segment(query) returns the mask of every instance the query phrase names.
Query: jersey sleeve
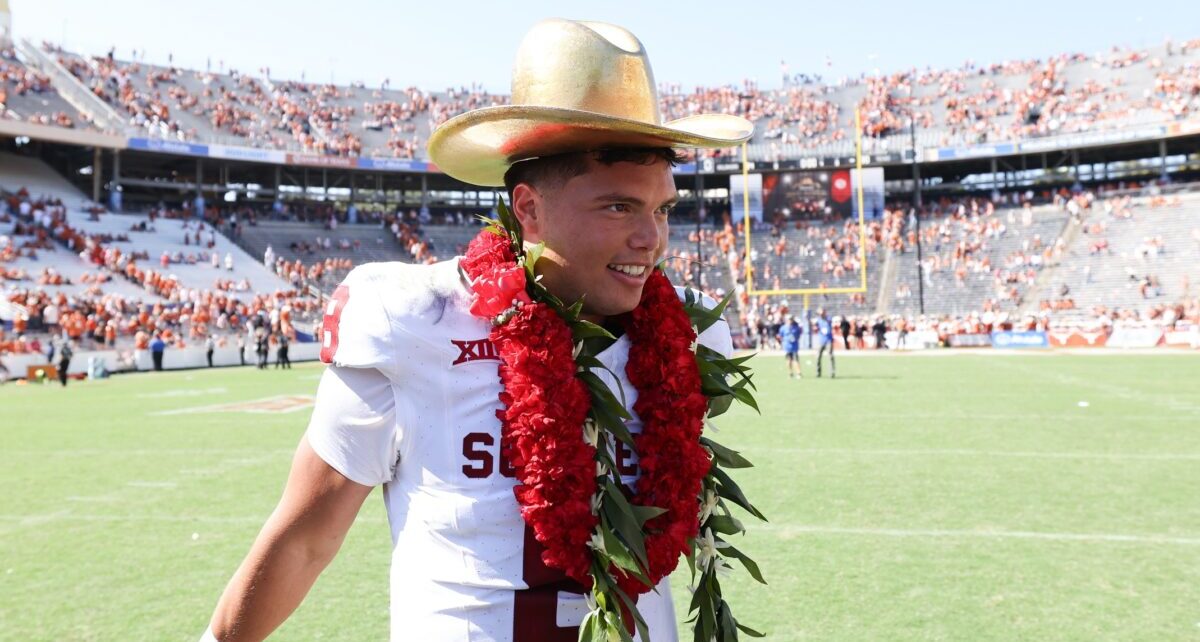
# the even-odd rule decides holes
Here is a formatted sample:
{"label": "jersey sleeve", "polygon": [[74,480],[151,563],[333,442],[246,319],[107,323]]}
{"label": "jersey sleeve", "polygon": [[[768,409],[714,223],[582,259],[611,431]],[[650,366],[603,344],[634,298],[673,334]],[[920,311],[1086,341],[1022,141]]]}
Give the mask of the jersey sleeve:
{"label": "jersey sleeve", "polygon": [[373,368],[390,376],[394,375],[391,357],[396,354],[394,330],[380,295],[384,275],[375,265],[367,264],[351,271],[326,303],[323,311],[320,358],[324,363],[343,368]]}
{"label": "jersey sleeve", "polygon": [[379,371],[371,368],[353,368],[334,366],[326,369],[320,381],[314,409],[306,434],[309,444],[321,459],[350,480],[366,486],[374,486],[390,481],[394,475],[400,450],[402,432],[396,423],[395,396],[392,380]]}

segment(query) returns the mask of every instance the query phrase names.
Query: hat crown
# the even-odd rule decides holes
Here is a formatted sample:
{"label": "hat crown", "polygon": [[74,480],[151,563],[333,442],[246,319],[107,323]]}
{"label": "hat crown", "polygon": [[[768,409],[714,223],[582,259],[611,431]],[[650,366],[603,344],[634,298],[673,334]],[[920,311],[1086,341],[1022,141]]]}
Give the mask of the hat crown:
{"label": "hat crown", "polygon": [[649,59],[641,42],[628,30],[608,23],[549,19],[535,25],[521,42],[514,65],[511,95],[513,105],[549,107],[578,110],[659,125],[661,121],[655,82]]}

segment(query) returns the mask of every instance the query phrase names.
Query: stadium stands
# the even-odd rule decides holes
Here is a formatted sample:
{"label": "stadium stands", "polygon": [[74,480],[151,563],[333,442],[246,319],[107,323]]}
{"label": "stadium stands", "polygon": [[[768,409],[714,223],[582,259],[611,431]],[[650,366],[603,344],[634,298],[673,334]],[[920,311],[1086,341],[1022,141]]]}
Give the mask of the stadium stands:
{"label": "stadium stands", "polygon": [[[910,149],[909,120],[914,120],[918,147],[965,145],[1119,129],[1188,118],[1200,111],[1200,40],[1132,49],[1117,48],[1091,55],[1078,53],[984,65],[969,62],[956,69],[910,70],[882,76],[862,76],[830,83],[789,79],[784,87],[766,90],[748,81],[741,86],[701,87],[688,91],[678,85],[664,84],[659,91],[664,118],[678,118],[703,111],[739,114],[756,122],[756,136],[749,148],[753,158],[771,160],[815,154],[841,156],[853,155],[855,109],[861,111],[866,153],[898,152]],[[118,60],[111,51],[107,56],[83,56],[44,43],[43,49],[93,92],[126,117],[132,131],[163,138],[227,143],[339,156],[422,157],[431,129],[454,115],[479,106],[506,103],[507,97],[464,87],[437,92],[415,89],[373,88],[272,80],[266,67],[253,74],[229,70],[189,70]]]}
{"label": "stadium stands", "polygon": [[[1200,276],[1200,197],[1144,191],[1109,192],[1076,176],[1072,189],[1040,192],[1041,204],[1021,205],[1009,185],[995,202],[978,194],[944,197],[913,215],[897,202],[860,232],[855,221],[777,219],[756,226],[748,258],[741,229],[724,222],[696,229],[678,222],[671,232],[666,268],[675,282],[699,287],[712,295],[737,294],[726,316],[748,343],[769,343],[774,327],[806,304],[848,319],[854,334],[894,331],[953,334],[1151,319],[1192,320],[1197,314],[1191,282]],[[377,184],[351,225],[343,194],[306,202],[289,193],[261,212],[262,200],[211,202],[201,211],[161,204],[142,214],[109,215],[43,162],[0,153],[0,187],[11,214],[0,216],[0,272],[9,303],[85,312],[92,325],[121,319],[120,342],[146,327],[145,310],[184,341],[258,315],[276,317],[286,307],[295,326],[307,331],[319,316],[319,293],[328,294],[353,265],[374,261],[432,262],[460,254],[478,230],[470,216],[484,207],[474,197],[434,196],[428,208],[404,210],[387,191],[416,189]],[[829,82],[809,76],[786,78],[782,88],[660,86],[661,109],[667,119],[712,111],[743,115],[758,124],[750,153],[757,160],[853,154],[855,110],[861,111],[865,153],[923,148],[980,144],[1177,122],[1200,116],[1200,39],[1188,42],[938,70],[927,69]],[[0,51],[0,96],[5,118],[73,128],[121,129],[126,136],[227,144],[324,156],[420,158],[432,128],[464,110],[508,101],[473,86],[432,91],[276,80],[266,67],[250,73],[227,69],[200,71],[68,52],[50,44]],[[858,287],[862,283],[860,249],[866,260],[867,293],[749,296],[745,279],[748,260],[759,291]],[[124,176],[139,188],[163,180],[188,190],[174,167],[170,179]]]}
{"label": "stadium stands", "polygon": [[1081,323],[1094,316],[1113,313],[1133,313],[1196,296],[1192,285],[1200,280],[1200,199],[1196,195],[1168,196],[1113,197],[1105,200],[1102,207],[1095,207],[1082,222],[1080,236],[1068,251],[1069,258],[1040,292],[1039,309],[1052,312],[1061,323]]}
{"label": "stadium stands", "polygon": [[0,266],[6,303],[21,306],[9,325],[17,339],[2,342],[3,351],[26,351],[38,337],[46,341],[59,330],[84,347],[135,344],[138,333],[161,331],[174,338],[175,346],[200,341],[215,331],[225,339],[238,333],[244,321],[260,313],[270,317],[274,327],[298,336],[294,329],[307,334],[321,314],[318,300],[310,297],[202,221],[104,213],[40,160],[0,153],[0,187],[5,191],[6,223],[0,230]]}
{"label": "stadium stands", "polygon": [[0,49],[0,113],[4,118],[39,124],[70,128],[86,128],[90,126],[89,119],[83,116],[57,92],[49,77],[22,64],[13,48]]}
{"label": "stadium stands", "polygon": [[[963,315],[980,310],[1015,312],[1024,300],[1042,268],[1061,252],[1060,239],[1068,218],[1066,213],[1050,206],[995,210],[989,202],[973,212],[970,207],[978,207],[978,201],[971,201],[971,206],[961,204],[950,214],[925,218],[921,224],[925,311],[934,314]],[[918,268],[915,247],[906,243],[903,252],[895,256],[897,280],[891,311],[909,314],[918,313]]]}

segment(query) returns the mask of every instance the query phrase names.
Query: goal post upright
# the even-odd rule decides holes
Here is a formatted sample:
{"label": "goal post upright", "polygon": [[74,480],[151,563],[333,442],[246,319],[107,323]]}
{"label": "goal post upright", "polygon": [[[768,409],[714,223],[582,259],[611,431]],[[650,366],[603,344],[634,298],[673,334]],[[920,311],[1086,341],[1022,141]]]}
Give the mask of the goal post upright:
{"label": "goal post upright", "polygon": [[807,306],[808,296],[816,294],[854,294],[867,292],[867,276],[864,191],[863,187],[864,179],[862,168],[862,132],[860,111],[856,108],[854,112],[855,128],[855,167],[857,174],[856,190],[858,233],[859,285],[850,287],[821,288],[757,289],[754,284],[754,268],[751,258],[752,247],[751,234],[752,227],[749,206],[749,173],[746,142],[741,145],[743,220],[745,242],[744,249],[746,291],[749,296],[760,295],[776,296],[791,295],[803,295]]}

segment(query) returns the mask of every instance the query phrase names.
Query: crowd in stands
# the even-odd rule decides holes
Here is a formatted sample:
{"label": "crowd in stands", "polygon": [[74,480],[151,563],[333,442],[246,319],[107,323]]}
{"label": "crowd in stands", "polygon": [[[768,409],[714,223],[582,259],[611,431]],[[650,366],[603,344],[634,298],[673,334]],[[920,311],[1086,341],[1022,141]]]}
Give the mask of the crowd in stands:
{"label": "crowd in stands", "polygon": [[19,61],[13,48],[7,47],[0,50],[0,113],[3,117],[21,120],[35,124],[50,125],[71,129],[77,125],[71,115],[62,109],[50,111],[35,110],[20,114],[9,107],[10,96],[43,95],[52,95],[57,93],[48,76],[27,67]]}
{"label": "crowd in stands", "polygon": [[57,57],[58,62],[102,100],[123,111],[130,125],[151,135],[192,141],[209,134],[177,117],[180,111],[191,115],[197,123],[206,123],[212,133],[233,137],[253,146],[298,150],[315,154],[349,157],[363,156],[365,132],[388,132],[382,149],[370,149],[371,155],[413,159],[422,152],[429,132],[440,123],[467,110],[507,102],[507,97],[490,95],[480,87],[452,88],[437,94],[414,88],[391,90],[387,84],[372,91],[357,83],[347,86],[270,79],[269,67],[254,75],[231,69],[218,72],[185,70],[171,64],[165,68],[116,58],[115,48],[103,56],[75,56],[48,42],[42,48]]}
{"label": "crowd in stands", "polygon": [[[764,89],[750,79],[736,85],[688,88],[666,82],[659,87],[661,113],[667,121],[704,112],[734,114],[756,121],[759,142],[812,149],[853,140],[855,108],[860,113],[862,135],[880,139],[907,132],[910,125],[934,135],[936,145],[1004,141],[1125,127],[1147,114],[1161,120],[1188,118],[1200,110],[1200,39],[1150,48],[1115,47],[1095,54],[1065,53],[1045,58],[982,64],[969,61],[953,69],[910,69],[888,74],[865,74],[830,84],[785,82],[780,89]],[[192,141],[220,134],[250,145],[345,157],[363,156],[420,157],[431,130],[451,117],[474,108],[507,103],[508,96],[490,94],[477,85],[430,92],[415,88],[392,89],[389,81],[371,90],[357,82],[346,86],[295,81],[272,81],[267,67],[252,75],[235,70],[203,71],[118,60],[113,49],[103,56],[78,56],[45,42],[42,47],[99,97],[122,112],[132,126],[153,135]],[[1152,72],[1152,82],[1131,82],[1127,70],[1144,67]],[[709,150],[710,157],[728,154],[731,150]]]}
{"label": "crowd in stands", "polygon": [[[6,302],[19,307],[7,334],[0,325],[0,353],[38,352],[47,342],[36,335],[59,336],[85,348],[113,347],[120,338],[130,338],[140,350],[155,336],[176,348],[201,343],[218,336],[222,343],[254,326],[269,328],[269,335],[295,338],[297,326],[305,333],[322,309],[317,299],[303,295],[300,289],[259,292],[244,278],[237,280],[219,275],[233,271],[232,256],[227,253],[222,263],[218,253],[201,250],[194,254],[164,253],[159,259],[159,270],[148,266],[152,258],[143,250],[118,248],[115,242],[131,240],[127,235],[85,234],[70,224],[67,208],[57,199],[35,199],[24,189],[6,197],[4,218],[13,224],[12,233],[0,236],[0,258]],[[70,294],[55,287],[73,284],[48,264],[36,275],[4,265],[19,259],[38,260],[61,249],[71,252],[96,268],[79,276],[74,284],[88,287]],[[188,288],[167,270],[174,263],[199,264],[210,263],[217,275],[211,288]],[[184,220],[180,226],[188,237],[211,247],[212,231],[201,221]],[[105,291],[105,285],[120,278],[143,289],[146,296],[133,298]],[[348,267],[342,262],[329,261],[306,268],[305,275],[319,278],[323,270]]]}
{"label": "crowd in stands", "polygon": [[[836,301],[849,329],[849,347],[880,346],[879,333],[935,332],[944,343],[949,336],[1005,330],[1048,329],[1070,315],[1071,323],[1110,329],[1118,324],[1141,323],[1183,328],[1197,322],[1197,302],[1185,281],[1182,299],[1168,299],[1153,266],[1160,256],[1186,247],[1200,252],[1200,227],[1193,228],[1189,239],[1152,234],[1141,237],[1129,258],[1137,268],[1128,274],[1147,306],[1080,306],[1068,285],[1018,314],[1019,304],[1042,267],[1064,260],[1064,238],[1028,232],[1035,219],[1034,203],[1055,208],[1074,221],[1083,237],[1074,244],[1076,253],[1111,256],[1107,231],[1146,212],[1179,207],[1181,196],[1147,192],[1135,198],[1128,190],[1146,186],[1124,183],[1090,189],[1030,191],[985,198],[933,199],[919,209],[890,205],[860,233],[857,223],[779,218],[757,225],[755,240],[768,240],[762,251],[770,255],[754,278],[778,287],[795,276],[794,256],[809,260],[830,283],[858,274],[861,249],[876,266],[884,250],[903,255],[913,253],[919,237],[923,250],[922,270],[928,280],[985,279],[997,293],[967,314],[872,314],[865,295],[835,298],[813,294],[822,302]],[[257,293],[249,280],[230,278],[232,256],[213,251],[217,229],[255,221],[258,214],[241,206],[232,210],[210,206],[202,217],[188,218],[186,209],[159,208],[144,224],[151,230],[164,219],[175,219],[194,253],[173,252],[154,257],[123,246],[139,232],[88,236],[72,226],[61,201],[31,198],[25,190],[7,196],[0,222],[11,223],[12,234],[0,237],[0,272],[8,300],[30,310],[9,333],[10,350],[14,334],[55,326],[70,339],[104,345],[111,324],[115,338],[169,330],[173,342],[200,341],[215,331],[236,330],[247,318],[284,316],[290,327],[295,317],[319,318],[318,300],[301,295],[313,288],[328,291],[356,264],[356,244],[331,241],[347,212],[324,203],[317,206],[317,216],[328,216],[329,235],[318,236],[305,253],[292,249],[289,260],[268,251],[263,261],[293,288],[288,292]],[[733,290],[737,295],[729,311],[747,346],[772,347],[780,323],[798,312],[782,299],[746,293],[743,226],[734,226],[725,211],[718,226],[676,227],[665,266],[674,282],[697,286],[718,298]],[[434,215],[398,210],[381,214],[376,223],[397,239],[413,262],[432,262],[463,252],[463,247],[447,247],[435,253],[435,240],[421,222],[438,220]],[[49,264],[35,271],[7,265],[64,249],[79,255],[96,268],[74,279],[87,288],[72,295],[45,289],[70,283]],[[212,265],[215,278],[210,288],[188,289],[170,275],[171,264]],[[131,299],[104,291],[114,279],[124,279],[148,293],[146,299]],[[907,301],[915,295],[908,283],[899,283],[892,300]],[[446,222],[472,224],[472,217],[446,213]],[[1007,250],[996,254],[989,250],[1003,239]],[[333,249],[350,250],[350,255],[331,256]]]}

